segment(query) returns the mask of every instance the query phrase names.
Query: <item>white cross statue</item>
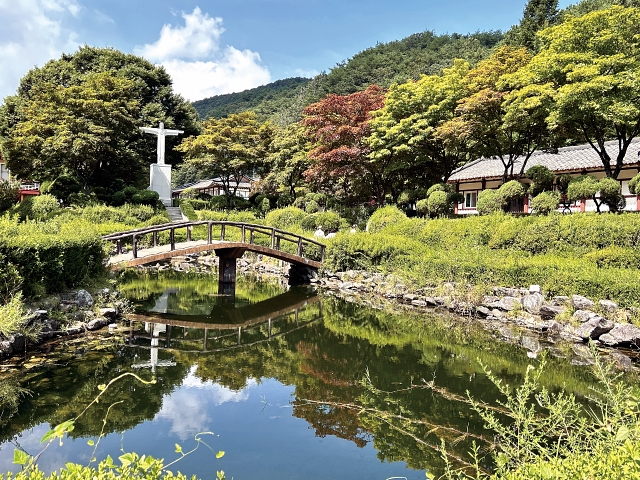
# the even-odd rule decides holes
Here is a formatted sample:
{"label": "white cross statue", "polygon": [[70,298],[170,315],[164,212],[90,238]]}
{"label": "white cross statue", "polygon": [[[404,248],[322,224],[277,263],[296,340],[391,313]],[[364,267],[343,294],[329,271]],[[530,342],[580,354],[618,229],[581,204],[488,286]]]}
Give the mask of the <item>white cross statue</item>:
{"label": "white cross statue", "polygon": [[146,133],[153,134],[157,136],[157,163],[160,165],[164,165],[165,147],[165,136],[176,136],[185,132],[181,130],[170,130],[164,128],[164,122],[159,122],[159,128],[139,127],[141,131]]}

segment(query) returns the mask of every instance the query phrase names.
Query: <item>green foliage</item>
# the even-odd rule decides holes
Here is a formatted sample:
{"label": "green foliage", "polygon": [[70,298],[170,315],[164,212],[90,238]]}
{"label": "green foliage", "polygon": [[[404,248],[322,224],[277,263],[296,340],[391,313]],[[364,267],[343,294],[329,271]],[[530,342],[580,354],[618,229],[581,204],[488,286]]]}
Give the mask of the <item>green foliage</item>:
{"label": "green foliage", "polygon": [[311,200],[306,203],[305,207],[305,211],[307,214],[311,214],[316,213],[319,211],[319,207],[318,203],[314,200]]}
{"label": "green foliage", "polygon": [[616,245],[612,245],[586,254],[585,258],[595,263],[600,268],[640,268],[640,252],[637,248],[621,247]]}
{"label": "green foliage", "polygon": [[448,202],[448,196],[446,192],[442,191],[435,191],[428,197],[427,201],[427,205],[429,213],[433,216],[440,216],[449,213],[450,209],[450,205]]}
{"label": "green foliage", "polygon": [[31,214],[35,220],[43,220],[47,218],[50,214],[59,210],[60,206],[57,199],[52,195],[48,194],[44,194],[35,197],[32,202],[31,209]]}
{"label": "green foliage", "polygon": [[312,231],[322,226],[325,231],[333,230],[337,231],[344,223],[339,214],[331,211],[326,211],[324,212],[319,212],[307,215],[306,217],[302,222],[302,228],[306,230]]}
{"label": "green foliage", "polygon": [[132,196],[132,202],[136,204],[143,205],[156,206],[159,200],[159,195],[157,192],[150,190],[141,190]]}
{"label": "green foliage", "polygon": [[498,193],[505,203],[524,197],[526,193],[525,188],[523,184],[515,180],[512,180],[505,183],[499,187],[497,191]]}
{"label": "green foliage", "polygon": [[80,212],[80,217],[91,223],[97,224],[114,223],[122,223],[133,227],[141,223],[148,222],[155,214],[154,209],[146,205],[138,205],[126,204],[119,207],[111,207],[104,205],[94,205],[83,208]]}
{"label": "green foliage", "polygon": [[20,333],[25,333],[25,325],[28,319],[28,315],[26,315],[21,293],[17,293],[5,304],[0,304],[0,337],[8,338],[10,335]]}
{"label": "green foliage", "polygon": [[640,174],[639,174],[635,176],[629,181],[629,192],[635,195],[640,195]]}
{"label": "green foliage", "polygon": [[182,212],[188,219],[188,220],[193,221],[198,219],[198,216],[195,211],[193,206],[189,200],[183,199],[180,203],[180,208]]}
{"label": "green foliage", "polygon": [[8,303],[20,290],[23,282],[23,279],[20,274],[18,269],[14,264],[10,263],[4,255],[0,254],[0,305]]}
{"label": "green foliage", "polygon": [[7,210],[17,203],[19,199],[19,193],[20,187],[19,183],[8,180],[0,180],[0,212],[3,212]]}
{"label": "green foliage", "polygon": [[547,27],[556,23],[559,15],[558,6],[558,0],[529,0],[524,10],[523,17],[518,25],[511,28],[505,35],[505,43],[516,46],[527,47],[530,51],[535,49],[537,32]]}
{"label": "green foliage", "polygon": [[423,217],[429,214],[429,212],[428,199],[421,199],[416,202],[416,212],[418,215]]}
{"label": "green foliage", "polygon": [[528,193],[534,197],[543,192],[553,190],[553,185],[555,178],[555,174],[546,167],[542,165],[536,165],[529,168],[526,172],[526,177],[533,181],[532,182],[529,187]]}
{"label": "green foliage", "polygon": [[400,222],[407,219],[406,214],[394,206],[387,206],[377,209],[370,218],[367,224],[367,231],[370,233],[377,233],[389,226]]}
{"label": "green foliage", "polygon": [[292,227],[301,227],[303,221],[308,215],[302,210],[296,207],[284,207],[286,208],[277,209],[270,211],[265,218],[266,225],[272,226],[281,229],[286,230]]}
{"label": "green foliage", "polygon": [[[620,185],[616,179],[606,177],[598,181],[593,175],[583,175],[573,179],[569,184],[567,188],[567,196],[570,202],[583,199],[592,199],[596,205],[597,211],[600,212],[600,208],[602,204],[606,204],[611,212],[616,212],[624,210],[625,200],[621,193]],[[595,197],[599,194],[599,198]]]}
{"label": "green foliage", "polygon": [[560,194],[556,192],[550,191],[543,191],[534,197],[531,202],[531,207],[533,211],[537,214],[542,215],[547,215],[557,210],[560,199]]}
{"label": "green foliage", "polygon": [[500,194],[498,190],[484,190],[478,194],[476,209],[480,215],[490,215],[490,214],[502,211],[505,205],[504,198]]}
{"label": "green foliage", "polygon": [[269,199],[270,198],[265,197],[260,204],[260,210],[264,216],[265,215],[271,210],[271,203]]}

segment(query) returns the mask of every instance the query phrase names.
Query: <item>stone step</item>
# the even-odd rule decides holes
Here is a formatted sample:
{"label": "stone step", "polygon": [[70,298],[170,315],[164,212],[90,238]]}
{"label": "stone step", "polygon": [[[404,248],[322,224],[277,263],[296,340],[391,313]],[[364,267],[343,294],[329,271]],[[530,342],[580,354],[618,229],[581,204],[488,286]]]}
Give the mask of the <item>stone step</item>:
{"label": "stone step", "polygon": [[172,222],[181,222],[185,220],[179,207],[166,207],[166,210],[168,214],[171,221]]}

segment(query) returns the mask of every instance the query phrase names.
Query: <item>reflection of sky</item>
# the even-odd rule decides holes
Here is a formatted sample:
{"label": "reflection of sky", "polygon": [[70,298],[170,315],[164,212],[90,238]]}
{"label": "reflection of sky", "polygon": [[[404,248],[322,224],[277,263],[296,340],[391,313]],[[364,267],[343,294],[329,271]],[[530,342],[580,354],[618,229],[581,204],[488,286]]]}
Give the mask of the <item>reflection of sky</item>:
{"label": "reflection of sky", "polygon": [[[376,457],[372,442],[360,449],[352,442],[331,436],[323,438],[317,437],[307,421],[292,416],[291,402],[296,388],[268,378],[249,380],[245,389],[234,391],[215,383],[202,381],[195,377],[195,368],[192,368],[180,387],[171,394],[164,397],[162,407],[153,420],[144,422],[123,433],[112,433],[102,439],[96,453],[97,458],[104,459],[108,454],[115,460],[124,452],[134,452],[165,459],[165,465],[181,456],[174,451],[176,442],[187,452],[197,446],[194,436],[200,432],[210,431],[215,434],[201,437],[213,451],[202,445],[194,452],[170,467],[173,472],[180,471],[204,480],[216,480],[216,470],[224,470],[228,478],[243,479],[280,480],[284,478],[300,479],[359,478],[383,479],[398,476],[411,480],[425,479],[424,472],[407,469],[403,462],[381,463]],[[94,448],[87,445],[88,437],[75,440],[65,439],[62,447],[55,441],[40,458],[39,465],[47,473],[58,469],[68,461],[86,465]],[[19,444],[31,454],[37,454],[41,449],[40,439],[50,428],[45,424],[26,431],[17,439]],[[11,443],[0,446],[0,472],[19,471],[19,467],[12,464],[14,447]],[[224,450],[226,454],[220,459],[215,458],[215,451]]]}
{"label": "reflection of sky", "polygon": [[156,416],[154,421],[166,421],[171,422],[170,433],[175,434],[180,440],[184,441],[192,437],[199,432],[208,431],[211,427],[211,419],[207,410],[209,405],[218,406],[228,402],[239,402],[246,401],[249,397],[249,390],[257,385],[256,381],[252,379],[248,381],[248,386],[244,389],[237,392],[209,381],[203,382],[194,375],[197,367],[193,367],[184,380],[181,388],[172,394],[164,398],[161,410]]}

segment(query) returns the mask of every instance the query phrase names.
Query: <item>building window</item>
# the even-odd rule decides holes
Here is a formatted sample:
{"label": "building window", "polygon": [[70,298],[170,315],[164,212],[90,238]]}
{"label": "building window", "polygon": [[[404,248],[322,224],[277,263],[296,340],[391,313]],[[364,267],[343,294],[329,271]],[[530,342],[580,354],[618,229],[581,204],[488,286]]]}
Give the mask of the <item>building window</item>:
{"label": "building window", "polygon": [[465,208],[476,208],[477,200],[477,192],[467,192],[465,195]]}

